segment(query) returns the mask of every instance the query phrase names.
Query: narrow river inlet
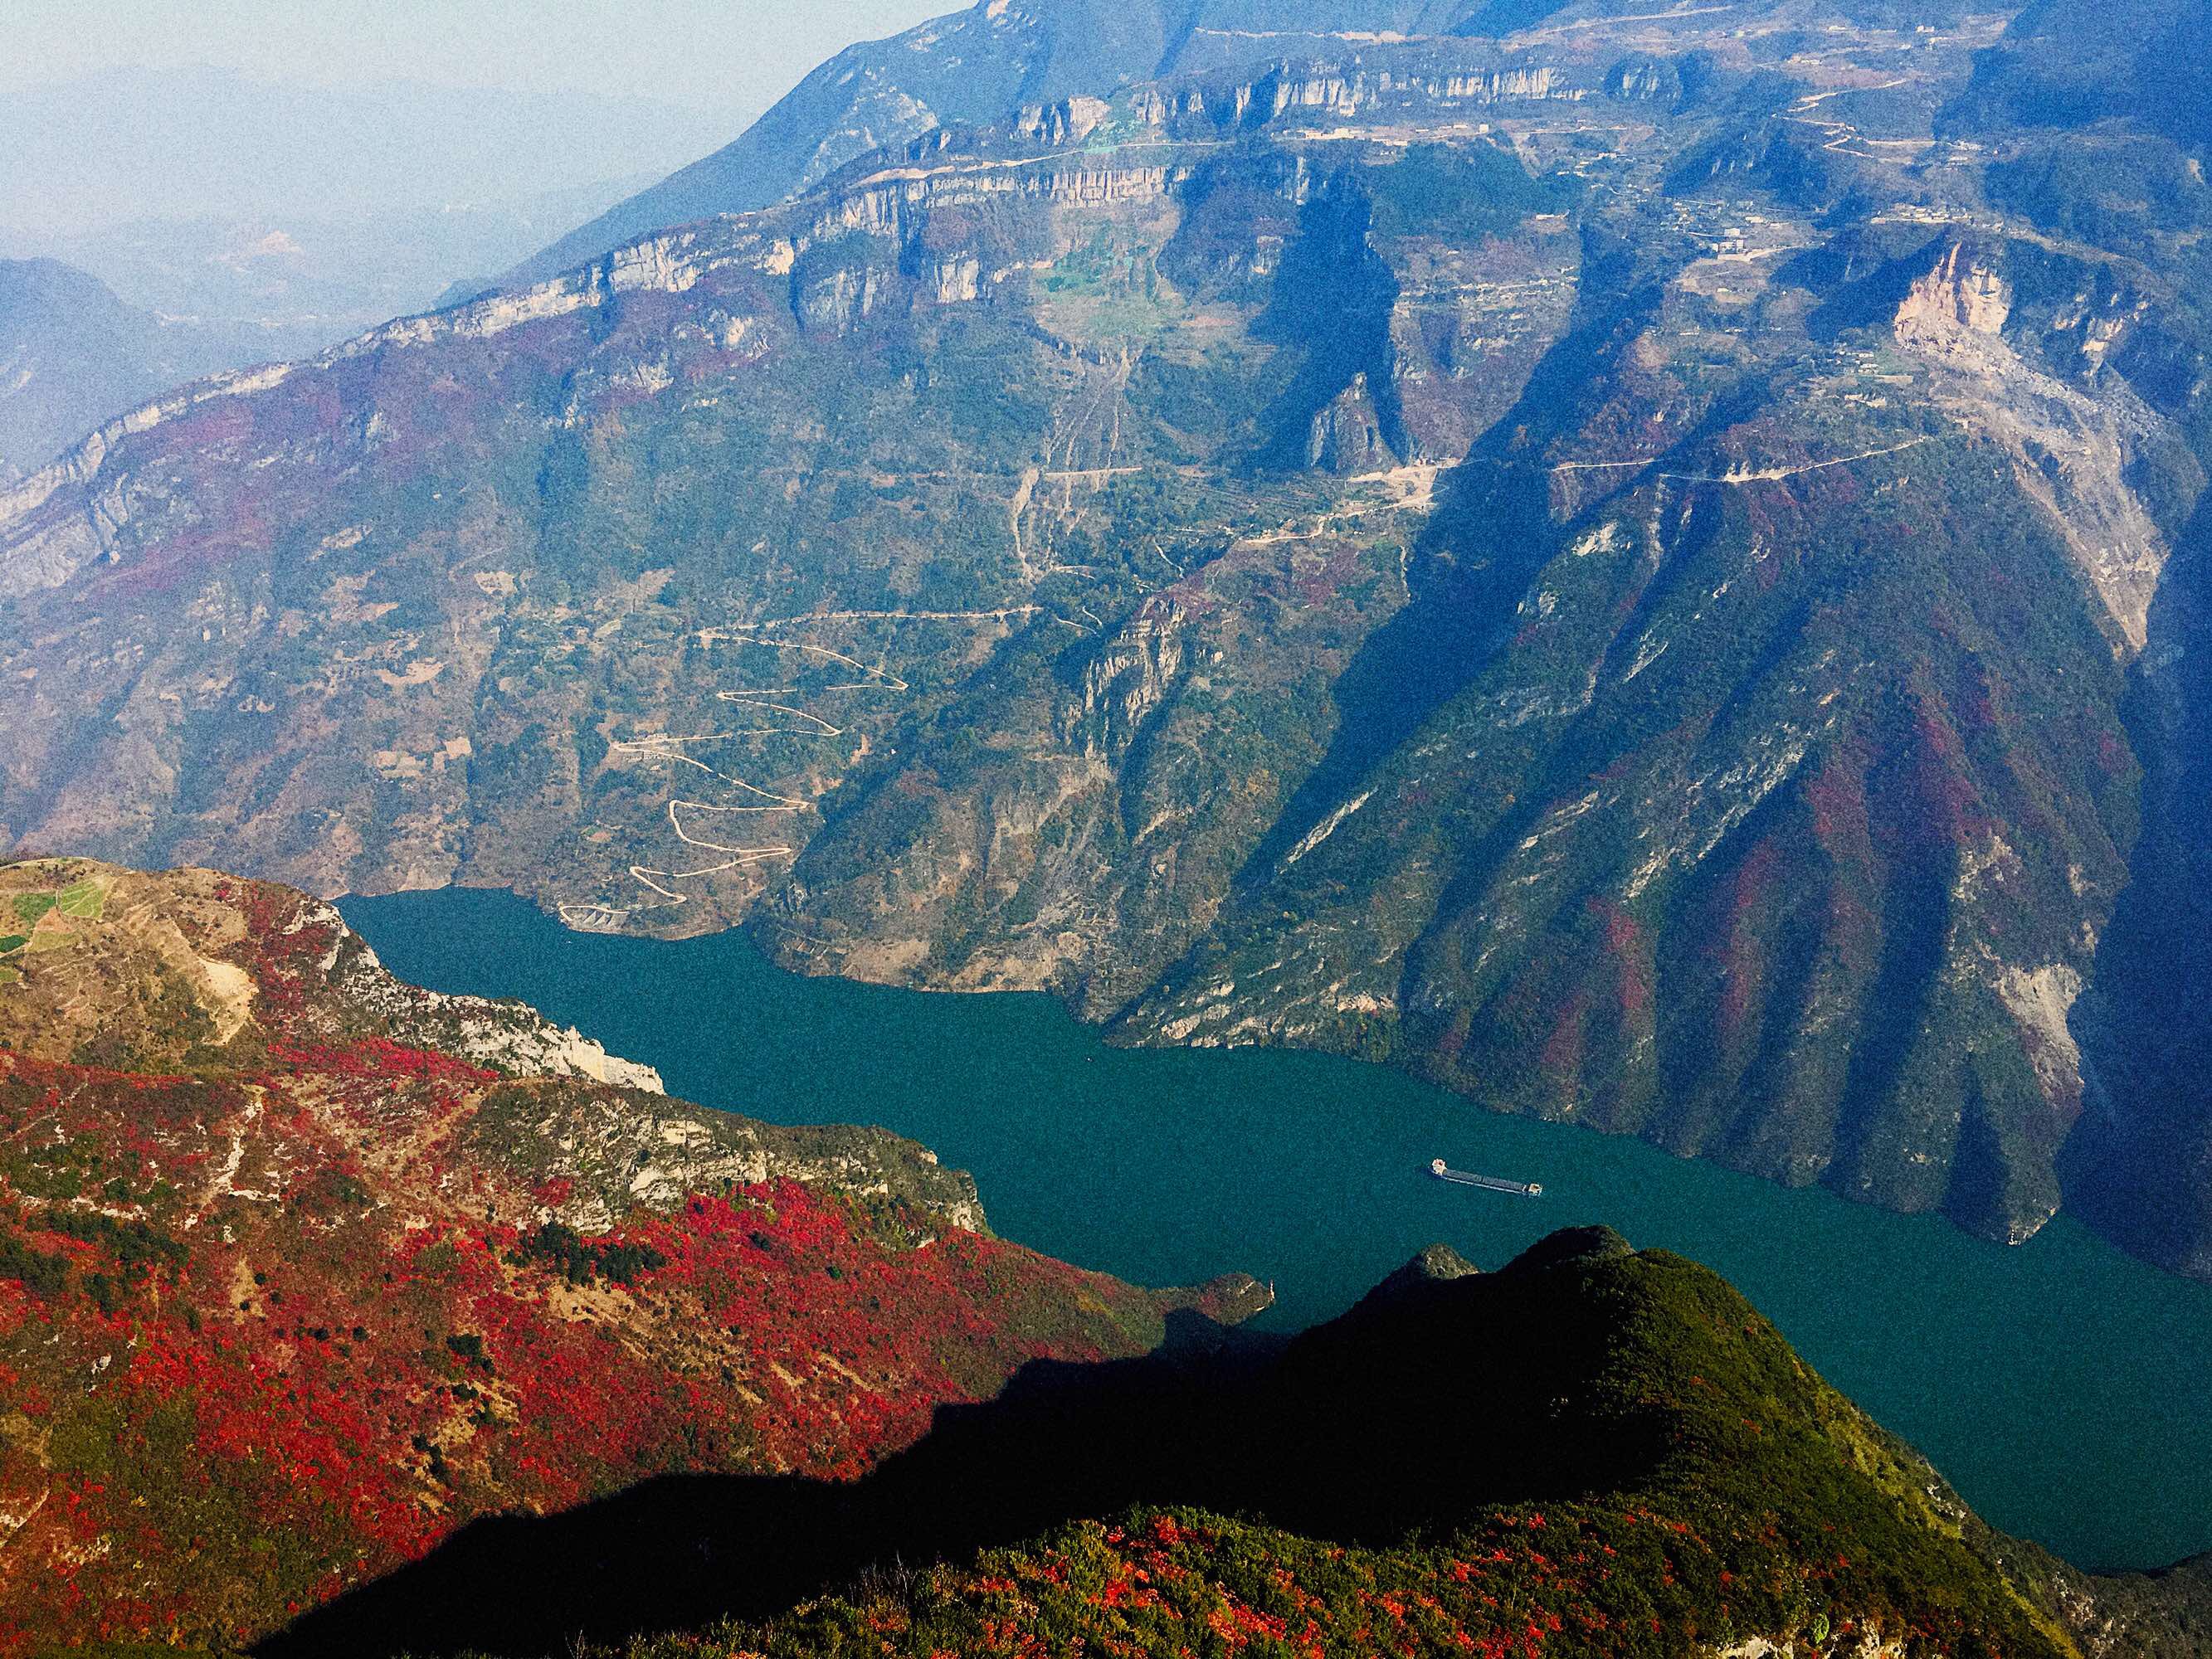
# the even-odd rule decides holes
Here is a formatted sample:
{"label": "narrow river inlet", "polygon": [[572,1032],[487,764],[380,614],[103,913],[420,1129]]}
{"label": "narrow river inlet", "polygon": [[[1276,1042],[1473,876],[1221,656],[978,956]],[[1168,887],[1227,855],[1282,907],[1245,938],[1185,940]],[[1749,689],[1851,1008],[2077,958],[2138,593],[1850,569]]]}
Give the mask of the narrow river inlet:
{"label": "narrow river inlet", "polygon": [[[1927,1454],[1987,1520],[2094,1570],[2158,1565],[2212,1547],[2212,1289],[2142,1265],[2063,1217],[2016,1249],[1976,1241],[1937,1218],[1896,1216],[1814,1190],[1792,1190],[1583,1128],[1500,1115],[1394,1072],[1333,1056],[1261,1051],[1114,1049],[1043,995],[935,995],[788,975],[738,933],[674,944],[576,933],[506,893],[451,890],[346,901],[344,915],[403,979],[443,991],[520,999],[661,1073],[672,1095],[777,1122],[875,1122],[920,1140],[975,1176],[994,1230],[1042,1251],[1145,1284],[1183,1284],[1237,1268],[1274,1282],[1279,1300],[1267,1320],[1288,1328],[1333,1316],[1423,1245],[1443,1240],[1487,1268],[1556,1228],[1595,1221],[1705,1262],[1733,1279],[1832,1382]],[[1543,1186],[1534,1199],[1434,1181],[1427,1166],[1440,1157],[1454,1168]],[[1480,1377],[1468,1378],[1468,1409],[1480,1410]]]}

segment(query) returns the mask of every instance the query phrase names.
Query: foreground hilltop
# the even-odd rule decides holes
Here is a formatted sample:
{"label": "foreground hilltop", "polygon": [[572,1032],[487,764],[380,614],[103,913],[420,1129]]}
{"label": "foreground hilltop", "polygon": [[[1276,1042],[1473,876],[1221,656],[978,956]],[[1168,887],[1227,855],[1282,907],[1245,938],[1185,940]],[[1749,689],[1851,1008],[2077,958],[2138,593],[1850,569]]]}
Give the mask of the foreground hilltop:
{"label": "foreground hilltop", "polygon": [[668,1101],[653,1076],[520,1006],[433,995],[395,981],[328,906],[294,891],[191,870],[147,877],[82,860],[46,860],[0,869],[0,1653],[112,1638],[253,1641],[323,1600],[418,1556],[477,1515],[557,1510],[657,1474],[681,1471],[851,1476],[927,1431],[935,1406],[988,1397],[1034,1359],[1092,1360],[1142,1353],[1162,1336],[1162,1299],[990,1237],[971,1182],[919,1147],[875,1129],[782,1129]]}
{"label": "foreground hilltop", "polygon": [[[518,1658],[566,1651],[578,1632],[632,1659],[721,1656],[1345,1655],[1632,1656],[1975,1656],[1978,1659],[2136,1655],[2170,1659],[2205,1652],[2212,1585],[2202,1565],[2158,1578],[2092,1579],[1983,1526],[1928,1465],[1824,1384],[1739,1295],[1705,1268],[1595,1228],[1554,1235],[1494,1274],[1431,1249],[1342,1318],[1289,1342],[1189,1343],[1121,1364],[1035,1368],[994,1404],[942,1413],[931,1436],[849,1488],[766,1488],[747,1482],[659,1482],[548,1522],[478,1533],[307,1621],[270,1649],[272,1657],[475,1652]],[[846,1587],[785,1610],[793,1589],[839,1576]]]}

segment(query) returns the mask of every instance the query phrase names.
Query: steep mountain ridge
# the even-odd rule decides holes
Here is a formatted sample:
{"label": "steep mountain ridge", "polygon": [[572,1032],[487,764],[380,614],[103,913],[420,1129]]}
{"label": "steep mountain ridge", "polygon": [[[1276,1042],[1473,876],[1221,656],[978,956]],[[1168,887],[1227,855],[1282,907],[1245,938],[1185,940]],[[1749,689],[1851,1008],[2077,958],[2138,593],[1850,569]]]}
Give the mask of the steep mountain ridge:
{"label": "steep mountain ridge", "polygon": [[[2130,252],[2026,140],[1959,124],[2003,19],[1905,25],[1791,3],[1759,13],[1565,14],[1521,36],[1333,40],[1321,55],[1144,82],[845,162],[789,204],[661,232],[556,280],[386,328],[309,363],[198,387],[122,422],[0,505],[0,592],[9,609],[0,840],[248,866],[328,892],[466,882],[518,886],[580,927],[684,933],[746,918],[793,965],[927,986],[1054,989],[1131,1041],[1311,1043],[1396,1060],[1497,1106],[1577,1120],[2020,1240],[2060,1205],[2067,1152],[2124,1121],[2151,1158],[2187,1139],[2076,1034],[2136,854],[2146,735],[2134,715],[2204,481],[2196,240],[2185,217],[2129,224]],[[2186,1175],[2123,1237],[2178,1266],[2203,1232]]]}
{"label": "steep mountain ridge", "polygon": [[[2212,838],[2202,760],[2211,645],[2204,596],[2212,523],[2191,478],[2166,508],[2172,553],[2146,611],[2147,644],[2126,708],[2130,738],[2145,765],[2142,831],[2131,860],[2132,881],[2101,941],[2077,1023],[2093,1086],[2093,1109],[2067,1154],[2070,1201],[2138,1253],[2203,1278],[2212,1266],[2212,1114],[2199,1083],[2212,1026],[2193,991],[2205,973],[2206,850]],[[2100,237],[2128,246],[2176,236],[2197,240],[2212,222],[2212,198],[2203,186],[2208,63],[2197,44],[2206,21],[2200,8],[2147,1],[2101,21],[2075,3],[2039,5],[1982,64],[1948,120],[1987,122],[2004,147],[2001,185],[2009,204],[2063,237]],[[2204,264],[2199,256],[2166,303],[2182,313],[2182,325],[2136,329],[2119,343],[2128,375],[2160,413],[2189,432],[2198,462],[2209,452],[2203,382]],[[2138,315],[2157,278],[2116,264],[2107,284]]]}

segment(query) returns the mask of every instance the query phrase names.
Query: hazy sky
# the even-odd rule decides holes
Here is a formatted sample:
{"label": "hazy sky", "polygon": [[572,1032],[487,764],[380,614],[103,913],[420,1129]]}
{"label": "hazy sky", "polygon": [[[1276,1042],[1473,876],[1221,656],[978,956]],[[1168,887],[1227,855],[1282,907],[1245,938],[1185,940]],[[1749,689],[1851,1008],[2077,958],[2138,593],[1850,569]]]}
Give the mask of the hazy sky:
{"label": "hazy sky", "polygon": [[851,41],[895,33],[927,18],[961,9],[963,0],[0,0],[0,91],[50,83],[118,66],[215,65],[278,81],[313,85],[407,79],[451,86],[492,86],[532,91],[580,90],[748,113],[764,108],[813,65]]}

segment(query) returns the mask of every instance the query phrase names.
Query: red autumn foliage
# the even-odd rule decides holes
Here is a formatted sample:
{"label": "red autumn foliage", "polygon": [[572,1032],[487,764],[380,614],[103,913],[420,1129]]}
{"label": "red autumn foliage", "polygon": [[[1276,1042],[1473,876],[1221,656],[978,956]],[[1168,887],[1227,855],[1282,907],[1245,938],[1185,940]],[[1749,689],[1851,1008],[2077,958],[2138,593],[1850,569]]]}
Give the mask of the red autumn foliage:
{"label": "red autumn foliage", "polygon": [[[524,1248],[534,1219],[572,1198],[578,1182],[529,1160],[503,1164],[466,1132],[501,1078],[447,1054],[375,1037],[270,1044],[265,1071],[216,1078],[149,1077],[0,1054],[0,1378],[17,1431],[0,1437],[0,1510],[22,1518],[0,1564],[0,1656],[100,1639],[251,1640],[347,1587],[420,1556],[475,1516],[567,1507],[660,1472],[757,1470],[850,1480],[923,1434],[939,1405],[987,1397],[1032,1358],[1088,1358],[1135,1351],[1155,1317],[1142,1294],[896,1202],[780,1179],[714,1192],[578,1238],[579,1258],[626,1262],[623,1278],[571,1275]],[[327,942],[303,929],[273,949],[261,982],[310,994]]]}

